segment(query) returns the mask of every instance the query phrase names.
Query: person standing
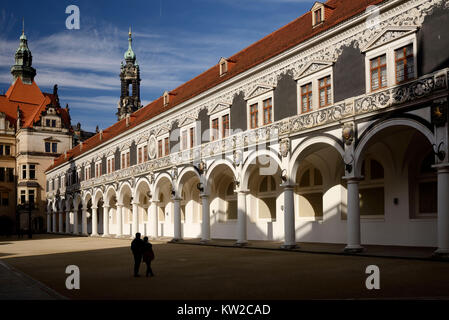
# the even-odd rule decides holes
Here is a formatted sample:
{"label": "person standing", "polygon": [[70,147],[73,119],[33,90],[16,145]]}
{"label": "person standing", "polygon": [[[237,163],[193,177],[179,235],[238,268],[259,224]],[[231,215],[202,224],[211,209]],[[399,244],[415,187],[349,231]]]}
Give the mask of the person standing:
{"label": "person standing", "polygon": [[154,253],[152,248],[152,244],[148,241],[148,237],[145,236],[143,240],[143,260],[146,265],[147,265],[146,276],[147,278],[148,276],[149,275],[154,276],[151,266],[151,262],[154,258]]}
{"label": "person standing", "polygon": [[139,277],[139,271],[141,260],[142,262],[143,244],[144,244],[141,238],[141,234],[140,233],[136,233],[135,238],[132,242],[131,245],[131,250],[133,254],[134,258],[134,277]]}

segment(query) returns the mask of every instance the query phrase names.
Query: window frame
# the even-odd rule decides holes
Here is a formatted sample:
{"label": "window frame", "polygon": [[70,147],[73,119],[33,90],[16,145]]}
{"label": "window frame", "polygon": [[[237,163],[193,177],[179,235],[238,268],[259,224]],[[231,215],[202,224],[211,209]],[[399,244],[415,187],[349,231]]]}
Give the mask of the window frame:
{"label": "window frame", "polygon": [[[335,96],[334,90],[335,86],[334,85],[333,66],[330,65],[318,71],[301,78],[297,79],[297,114],[305,114],[324,108],[328,107],[334,104],[335,102],[334,98]],[[320,88],[319,83],[320,79],[327,78],[325,77],[330,77],[330,84],[331,98],[327,106],[320,106],[320,99],[319,92]],[[311,83],[312,87],[312,99],[311,106],[308,111],[303,112],[302,107],[302,87]]]}
{"label": "window frame", "polygon": [[[210,116],[209,120],[210,136],[210,141],[217,141],[229,136],[230,134],[230,111],[229,109],[225,109]],[[224,127],[223,118],[228,115],[228,135],[226,136],[224,134]],[[216,139],[213,139],[214,128],[213,127],[213,120],[217,120],[218,127],[217,128],[216,135]]]}
{"label": "window frame", "polygon": [[[169,155],[169,149],[167,155],[166,144],[167,138],[168,140],[168,150],[170,147],[170,135],[171,134],[167,133],[157,137],[157,154],[156,158],[161,158],[166,156]],[[162,145],[161,151],[162,149],[161,155],[159,152],[159,143],[163,144]]]}
{"label": "window frame", "polygon": [[[274,89],[252,98],[247,100],[247,129],[251,130],[266,126],[274,122],[275,105],[274,96]],[[271,99],[271,122],[264,124],[264,101],[269,100],[267,99]],[[255,127],[253,127],[252,114],[257,114],[257,122]],[[257,112],[252,112],[252,107],[257,105]]]}
{"label": "window frame", "polygon": [[[197,121],[195,121],[191,123],[180,128],[180,150],[182,151],[189,150],[197,146],[198,146],[198,142],[197,125]],[[193,147],[191,144],[192,139],[191,135],[192,129],[194,134],[193,141]],[[186,134],[186,145],[184,145],[184,134]]]}
{"label": "window frame", "polygon": [[[417,58],[418,52],[416,31],[401,38],[397,39],[382,46],[369,50],[365,52],[365,76],[366,94],[384,90],[393,86],[400,85],[418,78]],[[396,50],[411,44],[413,45],[414,78],[400,83],[396,83],[396,67],[395,50]],[[371,75],[370,68],[371,66],[370,61],[375,58],[386,54],[387,76],[387,80],[386,87],[379,89],[371,90]]]}

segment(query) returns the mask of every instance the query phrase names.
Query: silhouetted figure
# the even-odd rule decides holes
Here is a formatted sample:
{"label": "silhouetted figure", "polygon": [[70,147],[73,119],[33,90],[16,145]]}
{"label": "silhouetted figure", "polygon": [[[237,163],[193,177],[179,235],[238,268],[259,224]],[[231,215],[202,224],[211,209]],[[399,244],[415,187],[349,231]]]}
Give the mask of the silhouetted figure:
{"label": "silhouetted figure", "polygon": [[151,266],[151,262],[154,258],[154,253],[152,248],[152,244],[148,241],[148,237],[144,237],[143,242],[144,242],[143,247],[143,260],[146,265],[147,265],[146,276],[147,278],[148,276],[149,275],[154,276]]}
{"label": "silhouetted figure", "polygon": [[141,238],[140,239],[141,235],[140,233],[136,233],[135,238],[132,242],[131,244],[131,248],[134,258],[134,277],[139,277],[139,271],[140,265],[142,258],[143,244],[144,244]]}

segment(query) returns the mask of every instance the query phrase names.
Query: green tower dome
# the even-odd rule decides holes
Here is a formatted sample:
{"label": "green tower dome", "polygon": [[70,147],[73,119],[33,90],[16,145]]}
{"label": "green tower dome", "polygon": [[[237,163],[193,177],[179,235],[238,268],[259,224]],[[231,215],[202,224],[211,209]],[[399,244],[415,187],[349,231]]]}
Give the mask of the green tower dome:
{"label": "green tower dome", "polygon": [[136,56],[133,50],[132,49],[132,38],[131,27],[129,30],[129,37],[128,42],[129,40],[129,45],[128,49],[125,53],[124,55],[124,59],[127,61],[133,61],[133,63],[136,59]]}

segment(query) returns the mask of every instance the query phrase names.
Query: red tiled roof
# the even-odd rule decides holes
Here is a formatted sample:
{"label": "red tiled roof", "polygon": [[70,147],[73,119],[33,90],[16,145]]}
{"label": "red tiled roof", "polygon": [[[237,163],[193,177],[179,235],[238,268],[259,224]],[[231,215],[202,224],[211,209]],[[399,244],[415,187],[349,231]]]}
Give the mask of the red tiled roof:
{"label": "red tiled roof", "polygon": [[163,98],[161,97],[135,112],[131,116],[128,128],[124,119],[114,124],[103,131],[103,137],[101,142],[98,134],[83,142],[82,151],[79,145],[67,152],[68,157],[61,156],[55,160],[54,164],[47,169],[47,171],[65,162],[71,157],[75,157],[144,122],[190,99],[195,96],[212,88],[221,83],[226,81],[279,54],[355,16],[364,12],[368,6],[378,4],[386,0],[328,0],[325,5],[333,9],[322,24],[314,28],[312,26],[312,16],[310,11],[281,28],[227,59],[235,62],[225,75],[220,77],[218,64],[170,92],[170,102],[167,106],[163,106]]}
{"label": "red tiled roof", "polygon": [[[56,104],[56,97],[52,94],[46,93],[42,93],[37,85],[33,80],[32,84],[24,84],[19,77],[10,87],[5,95],[0,96],[0,111],[6,114],[8,120],[14,125],[16,125],[17,117],[17,108],[20,107],[22,123],[21,126],[27,128],[32,127],[40,118],[47,105],[51,103]],[[70,118],[66,109],[61,108],[57,108],[57,113],[61,115],[62,121],[67,128],[70,128]]]}

